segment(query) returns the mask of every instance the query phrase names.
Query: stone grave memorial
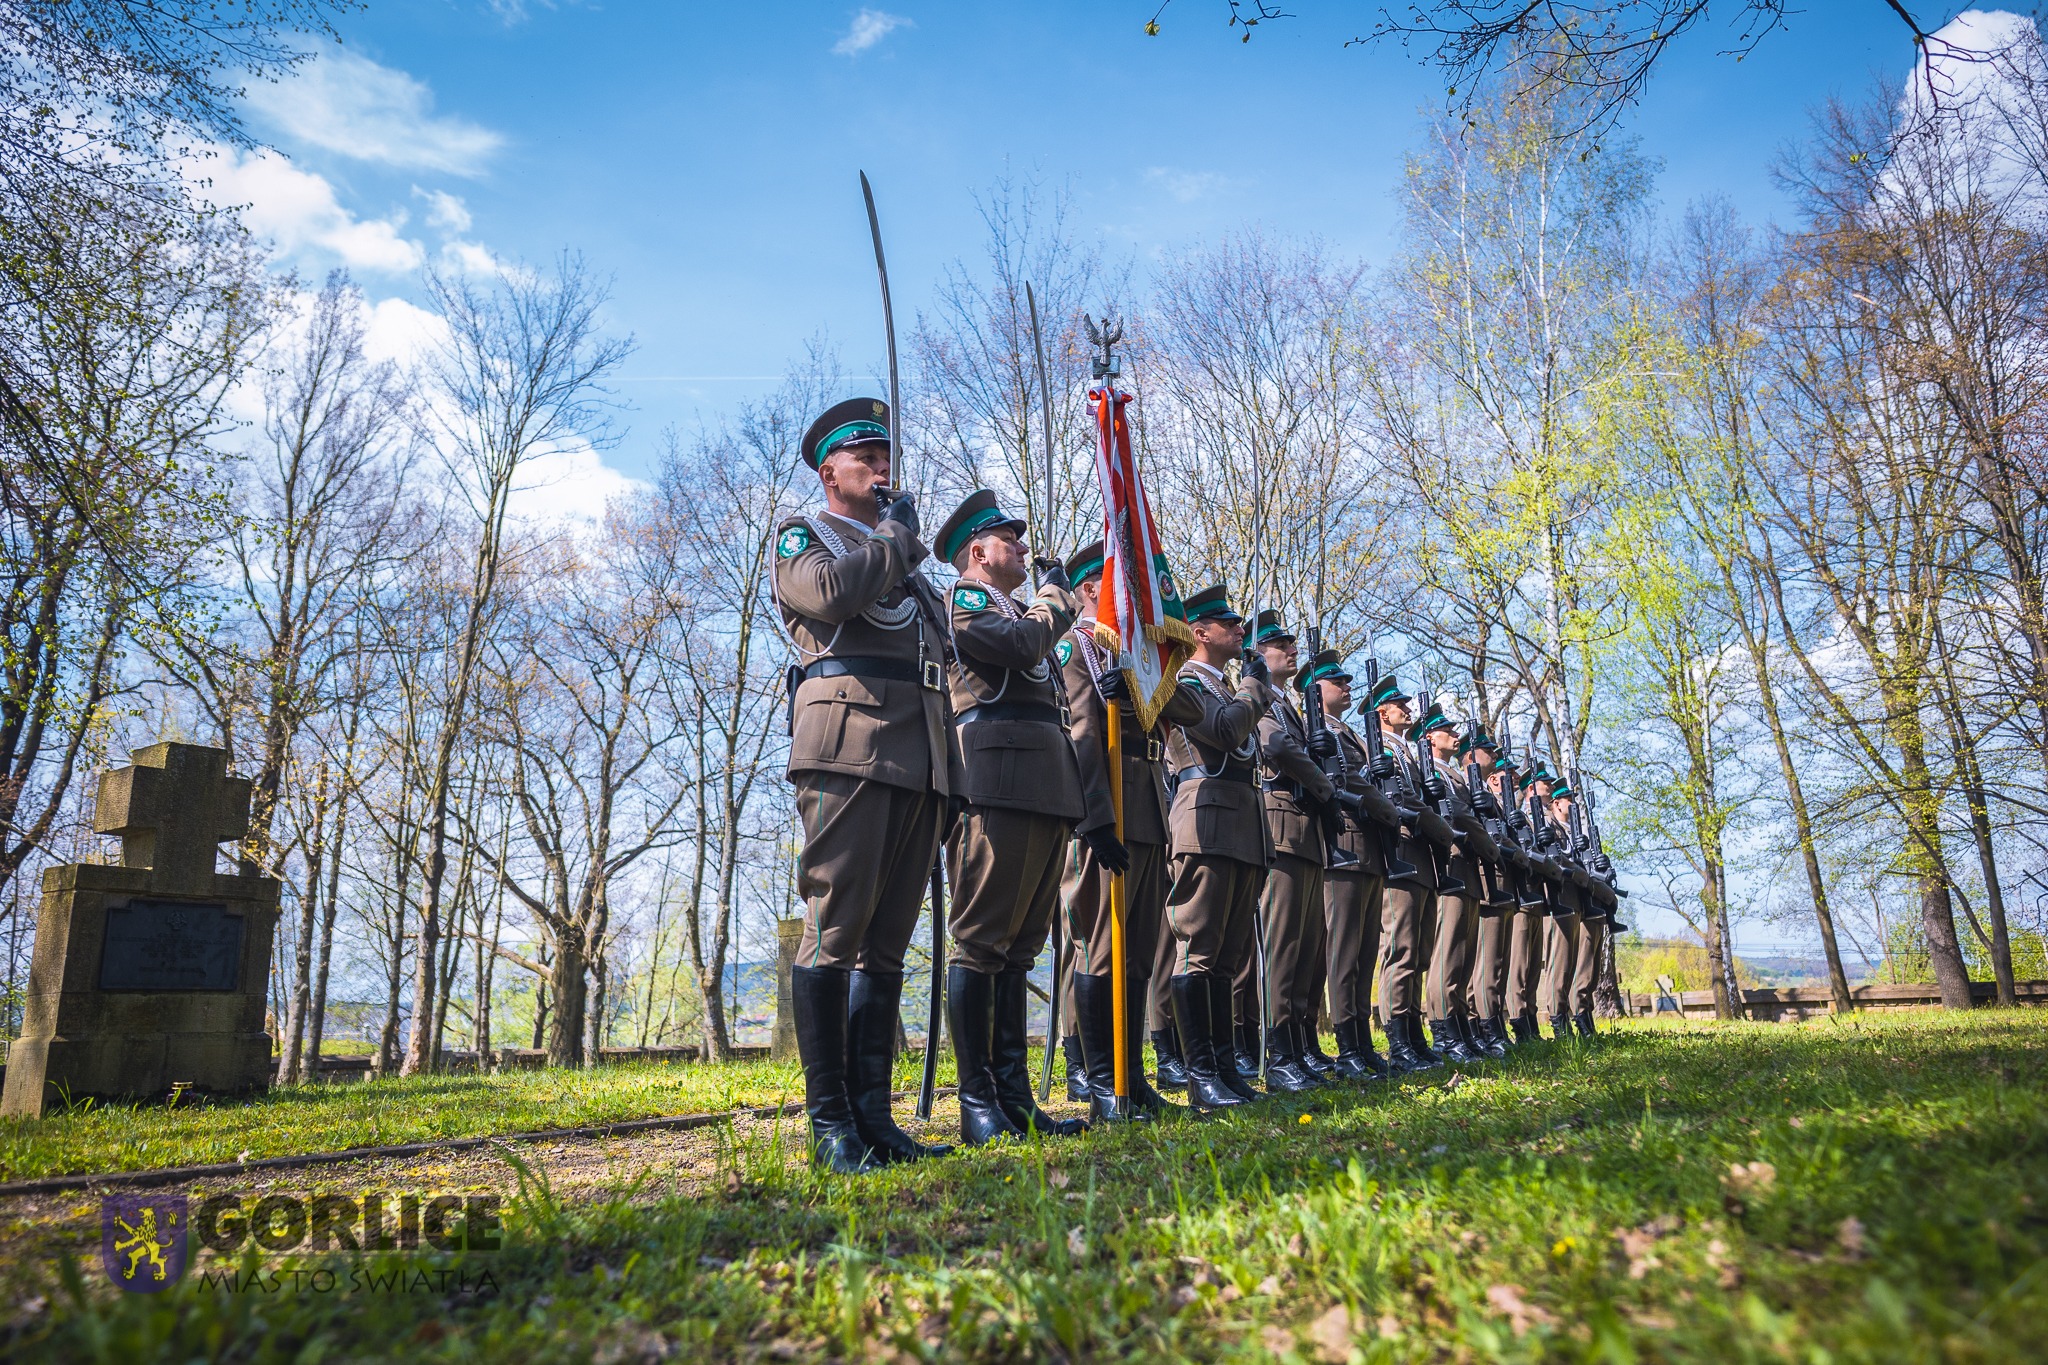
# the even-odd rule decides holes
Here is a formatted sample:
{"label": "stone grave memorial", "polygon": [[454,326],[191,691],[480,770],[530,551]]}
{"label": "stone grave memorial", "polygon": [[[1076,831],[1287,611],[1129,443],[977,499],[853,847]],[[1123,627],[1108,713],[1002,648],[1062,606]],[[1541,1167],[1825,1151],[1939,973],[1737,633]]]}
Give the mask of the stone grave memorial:
{"label": "stone grave memorial", "polygon": [[270,877],[218,873],[219,844],[247,835],[252,783],[228,775],[226,750],[161,742],[131,753],[131,765],[101,776],[93,828],[122,839],[119,865],[75,864],[45,871],[21,1038],[8,1051],[0,1115],[37,1117],[68,1099],[163,1099],[176,1088],[226,1096],[260,1092],[269,1086],[272,1042],[265,1030],[268,975],[280,883]]}

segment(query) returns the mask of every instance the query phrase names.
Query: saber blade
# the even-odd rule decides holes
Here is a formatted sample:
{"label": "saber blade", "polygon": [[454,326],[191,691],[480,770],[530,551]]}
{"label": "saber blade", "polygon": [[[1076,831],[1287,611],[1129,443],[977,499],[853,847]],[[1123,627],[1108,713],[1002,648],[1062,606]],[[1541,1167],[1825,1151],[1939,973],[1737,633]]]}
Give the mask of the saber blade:
{"label": "saber blade", "polygon": [[1045,521],[1042,528],[1044,540],[1039,549],[1040,554],[1054,554],[1054,447],[1048,371],[1034,292],[1028,280],[1026,290],[1039,381],[1044,452]]}
{"label": "saber blade", "polygon": [[890,483],[899,489],[906,486],[901,463],[900,425],[903,420],[901,415],[897,350],[889,282],[882,239],[874,197],[869,179],[862,170],[859,175],[877,266],[885,326],[888,375],[890,473]]}

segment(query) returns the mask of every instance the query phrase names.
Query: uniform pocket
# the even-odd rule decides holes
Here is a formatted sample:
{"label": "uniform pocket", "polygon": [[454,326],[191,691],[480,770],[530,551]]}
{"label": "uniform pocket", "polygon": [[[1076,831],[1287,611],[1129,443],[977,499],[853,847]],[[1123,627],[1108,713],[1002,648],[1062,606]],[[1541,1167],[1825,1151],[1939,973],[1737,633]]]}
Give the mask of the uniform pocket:
{"label": "uniform pocket", "polygon": [[804,760],[842,760],[852,751],[870,755],[882,725],[882,713],[885,702],[884,685],[849,675],[811,680],[805,684],[792,741],[792,765],[800,766]]}
{"label": "uniform pocket", "polygon": [[968,797],[970,801],[1008,802],[1043,794],[1034,789],[1053,753],[1054,744],[1068,742],[1063,734],[1043,726],[982,721],[963,728],[963,750],[968,772]]}

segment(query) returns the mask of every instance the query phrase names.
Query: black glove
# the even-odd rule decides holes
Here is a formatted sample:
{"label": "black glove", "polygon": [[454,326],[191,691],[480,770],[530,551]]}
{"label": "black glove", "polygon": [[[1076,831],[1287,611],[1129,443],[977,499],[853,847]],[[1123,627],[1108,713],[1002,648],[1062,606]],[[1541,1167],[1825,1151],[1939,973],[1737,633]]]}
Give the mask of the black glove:
{"label": "black glove", "polygon": [[1260,651],[1253,649],[1244,651],[1244,673],[1246,677],[1261,683],[1267,683],[1270,679],[1270,670]]}
{"label": "black glove", "polygon": [[1422,793],[1426,800],[1434,804],[1442,804],[1448,795],[1442,778],[1432,773],[1424,776],[1422,783]]}
{"label": "black glove", "polygon": [[1061,562],[1056,558],[1040,556],[1032,560],[1036,588],[1043,588],[1049,585],[1068,592],[1072,592],[1072,584]]}
{"label": "black glove", "polygon": [[1482,786],[1472,792],[1471,803],[1476,813],[1485,816],[1500,816],[1500,808],[1492,792]]}
{"label": "black glove", "polygon": [[1309,755],[1320,764],[1335,758],[1339,751],[1338,742],[1335,736],[1326,729],[1322,729],[1309,742],[1307,746]]}
{"label": "black glove", "polygon": [[1129,699],[1129,686],[1122,668],[1112,668],[1105,671],[1098,681],[1098,690],[1105,702],[1112,704]]}
{"label": "black glove", "polygon": [[1399,770],[1398,766],[1391,756],[1382,753],[1371,757],[1368,766],[1368,774],[1376,781],[1387,781],[1398,775]]}
{"label": "black glove", "polygon": [[1340,789],[1333,793],[1333,798],[1337,805],[1354,818],[1362,822],[1364,818],[1364,798],[1356,792]]}
{"label": "black glove", "polygon": [[1104,825],[1082,832],[1079,837],[1094,855],[1099,864],[1114,875],[1127,872],[1131,864],[1130,854],[1124,843],[1116,837],[1113,826]]}
{"label": "black glove", "polygon": [[916,537],[920,532],[920,523],[914,495],[906,492],[896,494],[881,511],[880,518],[883,523],[893,522],[904,526],[911,536]]}
{"label": "black glove", "polygon": [[1611,860],[1604,853],[1595,856],[1593,863],[1594,869],[1604,876],[1612,875],[1614,868]]}

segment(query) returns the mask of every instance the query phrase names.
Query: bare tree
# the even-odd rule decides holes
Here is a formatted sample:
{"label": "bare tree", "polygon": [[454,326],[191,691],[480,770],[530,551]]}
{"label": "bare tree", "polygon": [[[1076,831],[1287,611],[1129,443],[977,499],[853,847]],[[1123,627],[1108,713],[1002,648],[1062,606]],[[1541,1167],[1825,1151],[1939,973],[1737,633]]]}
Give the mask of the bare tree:
{"label": "bare tree", "polygon": [[426,772],[422,879],[411,1024],[403,1070],[408,1075],[428,1068],[437,990],[437,948],[441,937],[451,781],[481,659],[487,644],[485,629],[505,560],[507,511],[523,465],[534,455],[579,441],[595,443],[606,437],[603,382],[631,350],[628,342],[603,336],[598,316],[606,297],[605,287],[589,276],[579,258],[564,254],[547,278],[512,269],[481,285],[466,277],[430,276],[429,295],[448,324],[448,339],[429,363],[440,446],[453,485],[474,518],[475,531],[463,620],[454,638],[448,688]]}

